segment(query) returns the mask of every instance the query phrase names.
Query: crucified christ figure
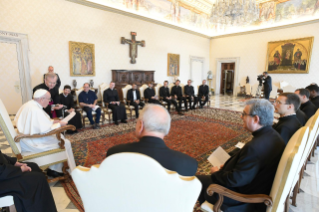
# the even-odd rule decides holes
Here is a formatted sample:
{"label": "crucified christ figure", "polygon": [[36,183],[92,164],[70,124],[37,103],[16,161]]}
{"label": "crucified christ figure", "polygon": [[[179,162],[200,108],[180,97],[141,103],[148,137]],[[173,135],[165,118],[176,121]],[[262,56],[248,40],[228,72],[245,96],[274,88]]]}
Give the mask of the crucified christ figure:
{"label": "crucified christ figure", "polygon": [[137,63],[136,62],[137,54],[137,46],[140,45],[143,47],[145,47],[145,42],[144,40],[140,41],[136,41],[135,36],[136,38],[136,32],[131,32],[132,39],[131,40],[127,39],[126,39],[123,37],[121,37],[121,44],[126,44],[127,42],[130,46],[130,53],[131,61],[129,61],[133,64]]}

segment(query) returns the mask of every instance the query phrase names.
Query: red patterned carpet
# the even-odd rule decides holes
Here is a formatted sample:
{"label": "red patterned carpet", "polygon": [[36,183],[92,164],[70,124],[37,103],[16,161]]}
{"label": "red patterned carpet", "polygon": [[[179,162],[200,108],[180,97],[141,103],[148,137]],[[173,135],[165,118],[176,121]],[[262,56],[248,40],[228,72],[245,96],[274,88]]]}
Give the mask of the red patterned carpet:
{"label": "red patterned carpet", "polygon": [[[208,174],[210,166],[206,159],[211,153],[215,149],[220,145],[228,152],[232,150],[238,141],[242,141],[247,142],[250,138],[250,134],[243,127],[239,112],[217,109],[203,109],[186,113],[184,116],[172,115],[172,121],[170,133],[164,140],[169,148],[185,153],[196,159],[199,163],[198,174]],[[94,164],[101,163],[105,157],[107,149],[115,145],[137,141],[134,135],[135,123],[132,121],[127,124],[113,125],[106,125],[98,130],[84,129],[78,134],[66,137],[72,142],[72,145],[76,164],[88,167]],[[82,202],[72,180],[62,183],[65,189],[67,194],[73,203],[77,206],[80,211],[84,211]]]}

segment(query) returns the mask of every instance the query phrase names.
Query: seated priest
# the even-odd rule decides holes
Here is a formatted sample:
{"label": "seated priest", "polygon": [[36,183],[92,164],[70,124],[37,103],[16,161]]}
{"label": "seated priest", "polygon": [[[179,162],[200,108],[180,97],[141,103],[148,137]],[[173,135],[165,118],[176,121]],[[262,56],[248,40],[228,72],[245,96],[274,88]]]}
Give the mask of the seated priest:
{"label": "seated priest", "polygon": [[158,101],[158,96],[155,95],[155,91],[153,87],[153,83],[152,82],[148,83],[148,85],[149,87],[144,90],[144,97],[147,101],[145,102],[149,103],[160,104],[159,99]]}
{"label": "seated priest", "polygon": [[45,176],[40,169],[37,164],[28,162],[26,163],[21,163],[17,161],[17,158],[10,157],[4,154],[0,150],[0,198],[9,195],[13,196],[14,202],[15,207],[18,212],[41,211],[52,212],[56,212],[57,210],[53,197],[51,190]]}
{"label": "seated priest", "polygon": [[180,109],[183,101],[184,102],[185,110],[186,111],[188,111],[187,102],[187,101],[184,95],[183,94],[181,86],[178,84],[180,84],[180,80],[176,80],[175,84],[176,85],[172,87],[171,94],[174,99],[179,101],[179,105]]}
{"label": "seated priest", "polygon": [[309,100],[310,92],[306,89],[300,88],[302,89],[297,89],[295,92],[299,97],[301,101],[301,104],[300,109],[305,113],[309,120],[316,112],[316,111],[318,108]]}
{"label": "seated priest", "polygon": [[168,80],[164,81],[164,87],[163,85],[160,89],[160,97],[163,98],[163,102],[164,100],[167,104],[167,108],[169,112],[170,110],[171,104],[174,104],[175,108],[179,115],[183,115],[183,113],[181,111],[181,107],[179,107],[177,103],[172,97],[170,94],[168,86],[168,81],[166,81]]}
{"label": "seated priest", "polygon": [[193,158],[185,154],[168,148],[163,140],[165,136],[169,133],[171,122],[171,118],[167,110],[163,106],[159,105],[151,104],[147,104],[143,109],[137,121],[135,131],[136,137],[140,140],[137,142],[117,145],[110,148],[107,152],[107,156],[123,152],[135,152],[144,154],[151,157],[160,163],[163,167],[172,171],[175,171],[179,174],[185,176],[194,176],[197,170],[197,161]]}
{"label": "seated priest", "polygon": [[122,123],[127,123],[127,117],[126,110],[125,106],[120,104],[119,96],[117,91],[115,88],[115,83],[113,82],[111,82],[109,88],[104,91],[103,96],[103,102],[104,100],[105,104],[108,104],[108,108],[112,110],[112,114],[114,123],[117,125],[119,124],[117,120],[121,120]]}
{"label": "seated priest", "polygon": [[[189,79],[186,86],[184,86],[184,93],[189,102],[189,108],[191,109],[195,109],[196,104],[197,106],[198,99],[195,95],[193,86],[191,85],[192,81],[192,80]],[[193,101],[193,105],[192,107],[192,103]]]}
{"label": "seated priest", "polygon": [[[245,146],[238,152],[232,156],[220,167],[211,167],[211,175],[206,176],[202,175],[197,176],[202,183],[203,187],[199,197],[200,204],[206,200],[214,205],[219,198],[217,193],[215,193],[211,196],[208,195],[206,191],[210,184],[216,184],[221,185],[235,192],[243,194],[264,194],[269,195],[277,169],[281,157],[286,145],[281,137],[272,127],[274,112],[274,106],[267,100],[263,99],[246,101],[246,105],[241,116],[245,128],[252,133],[253,137],[251,141],[245,144]],[[222,211],[226,212],[235,211],[252,212],[259,211],[266,211],[266,206],[263,204],[253,204],[243,203],[224,196],[224,201],[221,207]]]}
{"label": "seated priest", "polygon": [[[97,98],[96,94],[94,91],[90,90],[90,84],[88,83],[84,83],[83,87],[83,91],[80,93],[78,98],[79,104],[83,109],[86,113],[91,125],[92,125],[93,129],[98,129],[101,127],[99,126],[101,114],[101,109],[97,104],[98,99]],[[92,111],[93,112],[94,110],[96,114],[95,121],[94,123]]]}
{"label": "seated priest", "polygon": [[46,73],[45,76],[44,83],[37,85],[33,90],[33,95],[37,89],[44,89],[50,92],[51,98],[48,106],[44,108],[45,111],[51,118],[62,117],[62,111],[63,105],[60,104],[59,91],[60,90],[56,87],[55,87],[57,83],[57,75],[54,73]]}
{"label": "seated priest", "polygon": [[137,90],[137,85],[133,83],[132,86],[132,87],[127,93],[127,104],[134,106],[136,118],[140,117],[139,116],[139,106],[143,108],[144,107],[144,103],[141,101],[140,96],[140,92],[138,88]]}
{"label": "seated priest", "polygon": [[318,85],[310,85],[305,88],[310,92],[311,103],[312,102],[318,109],[319,107],[319,89]]}
{"label": "seated priest", "polygon": [[64,114],[64,116],[70,115],[69,114],[74,111],[77,114],[67,123],[76,127],[76,131],[68,130],[67,131],[68,134],[72,134],[77,133],[77,130],[82,128],[82,124],[81,115],[79,112],[75,111],[74,106],[74,101],[73,96],[69,93],[71,93],[71,88],[69,85],[65,85],[64,88],[63,93],[60,94],[60,102],[63,106]]}
{"label": "seated priest", "polygon": [[[16,124],[19,133],[26,134],[26,135],[43,134],[67,124],[63,121],[57,120],[52,120],[43,110],[49,103],[51,98],[50,93],[46,90],[42,89],[38,89],[34,94],[33,99],[22,105],[16,115],[14,120]],[[21,139],[20,143],[22,152],[27,152],[38,153],[60,148],[59,145],[59,141],[55,135],[41,138],[27,138]],[[66,139],[61,135],[65,142],[65,147],[68,160],[68,164],[71,171],[76,167],[70,141]],[[55,178],[63,175],[62,171],[63,163],[58,163],[60,164],[51,165],[47,171],[47,175]]]}
{"label": "seated priest", "polygon": [[[61,85],[61,81],[58,74],[56,73],[54,73],[54,67],[53,66],[49,66],[48,68],[48,72],[46,73],[52,73],[56,74],[57,78],[57,82],[56,83],[55,88],[59,89]],[[45,82],[45,75],[47,74],[44,74],[43,77],[43,82]]]}
{"label": "seated priest", "polygon": [[298,96],[296,94],[292,93],[281,93],[283,94],[279,94],[278,98],[274,101],[275,112],[279,113],[280,115],[279,121],[275,124],[274,123],[273,127],[281,136],[285,142],[287,144],[290,139],[297,130],[302,126],[298,119],[296,115],[296,110],[299,108],[300,104],[300,100]]}
{"label": "seated priest", "polygon": [[203,80],[202,83],[203,84],[199,86],[198,96],[200,104],[200,108],[203,108],[204,104],[205,105],[209,98],[209,88],[207,84],[206,86],[206,80]]}

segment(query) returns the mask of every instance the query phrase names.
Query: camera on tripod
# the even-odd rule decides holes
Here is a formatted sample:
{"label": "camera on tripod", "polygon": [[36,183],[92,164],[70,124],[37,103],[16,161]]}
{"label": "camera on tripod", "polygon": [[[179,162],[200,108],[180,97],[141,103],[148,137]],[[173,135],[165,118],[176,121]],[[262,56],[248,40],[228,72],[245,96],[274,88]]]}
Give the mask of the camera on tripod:
{"label": "camera on tripod", "polygon": [[258,74],[257,79],[259,83],[259,86],[262,86],[262,83],[264,79],[264,76],[263,75],[259,75]]}

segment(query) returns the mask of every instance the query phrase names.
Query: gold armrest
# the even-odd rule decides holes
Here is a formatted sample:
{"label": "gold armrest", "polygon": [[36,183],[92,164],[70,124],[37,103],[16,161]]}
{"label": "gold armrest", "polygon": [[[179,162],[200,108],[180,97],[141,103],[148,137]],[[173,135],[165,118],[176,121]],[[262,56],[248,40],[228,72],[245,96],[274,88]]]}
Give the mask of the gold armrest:
{"label": "gold armrest", "polygon": [[76,130],[76,127],[72,125],[66,125],[48,132],[49,133],[41,134],[28,135],[24,134],[18,134],[14,139],[15,142],[20,142],[21,139],[26,138],[40,138],[49,136],[54,134],[58,137],[56,138],[61,141],[59,144],[60,148],[63,149],[64,149],[64,141],[61,137],[60,133],[66,130]]}
{"label": "gold armrest", "polygon": [[267,206],[272,206],[273,204],[272,198],[270,196],[263,194],[259,194],[247,195],[238,193],[230,190],[222,186],[215,184],[211,184],[207,189],[207,194],[211,196],[216,192],[219,196],[219,198],[215,204],[214,205],[213,211],[216,212],[221,212],[220,208],[223,204],[224,196],[241,202],[248,203],[263,203]]}

